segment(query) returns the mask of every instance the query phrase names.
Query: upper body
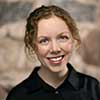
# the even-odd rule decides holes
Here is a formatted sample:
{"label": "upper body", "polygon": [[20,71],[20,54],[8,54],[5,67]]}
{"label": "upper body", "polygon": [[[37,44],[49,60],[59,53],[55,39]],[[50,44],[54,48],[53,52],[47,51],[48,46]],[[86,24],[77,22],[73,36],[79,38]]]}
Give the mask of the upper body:
{"label": "upper body", "polygon": [[100,83],[95,79],[91,77],[84,74],[82,74],[78,72],[68,63],[67,66],[68,64],[69,71],[68,76],[64,81],[59,87],[55,88],[51,86],[42,80],[41,77],[37,74],[39,73],[37,73],[40,68],[38,67],[36,67],[30,76],[26,79],[11,90],[8,96],[7,100],[73,100],[74,97],[74,100],[100,100]]}
{"label": "upper body", "polygon": [[[30,14],[27,20],[25,36],[24,40],[25,42],[26,52],[28,49],[29,54],[34,54],[34,52],[37,56],[37,57],[41,64],[39,70],[35,70],[31,76],[19,85],[13,89],[9,95],[8,96],[7,100],[35,100],[41,100],[39,99],[48,100],[72,100],[73,98],[77,100],[98,100],[100,99],[99,94],[100,96],[100,84],[94,79],[90,77],[78,73],[73,69],[69,63],[72,53],[75,49],[80,43],[80,37],[78,33],[78,30],[74,21],[68,12],[61,8],[56,6],[42,6],[38,8]],[[54,91],[58,91],[58,93],[56,92]]]}

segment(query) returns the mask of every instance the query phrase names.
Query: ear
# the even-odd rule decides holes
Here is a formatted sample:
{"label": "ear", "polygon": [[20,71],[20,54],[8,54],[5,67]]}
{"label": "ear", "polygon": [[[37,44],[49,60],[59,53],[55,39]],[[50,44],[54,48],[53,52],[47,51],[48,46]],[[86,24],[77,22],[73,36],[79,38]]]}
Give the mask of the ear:
{"label": "ear", "polygon": [[35,54],[39,53],[38,52],[37,46],[35,46],[34,49]]}
{"label": "ear", "polygon": [[77,50],[79,48],[80,44],[79,45],[78,40],[74,39],[73,40],[73,46],[74,50]]}

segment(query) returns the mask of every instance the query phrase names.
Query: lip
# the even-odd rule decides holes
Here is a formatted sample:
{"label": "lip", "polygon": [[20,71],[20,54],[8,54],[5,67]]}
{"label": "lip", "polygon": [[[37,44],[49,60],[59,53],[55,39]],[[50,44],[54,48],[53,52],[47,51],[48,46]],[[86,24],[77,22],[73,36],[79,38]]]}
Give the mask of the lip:
{"label": "lip", "polygon": [[50,63],[53,64],[58,64],[62,63],[64,56],[65,55],[60,55],[62,56],[53,57],[49,57],[47,58]]}

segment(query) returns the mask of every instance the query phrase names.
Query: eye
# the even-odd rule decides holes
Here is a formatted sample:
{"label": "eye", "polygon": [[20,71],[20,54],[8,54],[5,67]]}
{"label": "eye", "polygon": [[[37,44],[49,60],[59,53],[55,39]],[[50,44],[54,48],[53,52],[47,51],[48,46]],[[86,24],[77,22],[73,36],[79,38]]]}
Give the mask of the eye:
{"label": "eye", "polygon": [[40,44],[47,45],[49,41],[47,38],[46,38],[39,40],[39,42]]}
{"label": "eye", "polygon": [[59,37],[59,41],[64,42],[68,40],[70,38],[68,36],[64,35]]}

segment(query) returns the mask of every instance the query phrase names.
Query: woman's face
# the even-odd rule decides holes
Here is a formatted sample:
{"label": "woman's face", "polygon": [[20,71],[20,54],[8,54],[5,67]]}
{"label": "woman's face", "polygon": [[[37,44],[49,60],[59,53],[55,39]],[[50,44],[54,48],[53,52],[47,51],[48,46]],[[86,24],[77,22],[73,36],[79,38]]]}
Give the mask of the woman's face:
{"label": "woman's face", "polygon": [[36,49],[37,47],[36,51],[35,51],[42,65],[42,67],[47,68],[51,71],[54,72],[58,72],[65,69],[66,68],[66,64],[67,64],[71,55],[73,47],[73,39],[71,35],[71,33],[68,27],[63,20],[57,17],[53,16],[53,17],[47,19],[43,19],[38,22],[38,29],[36,43]]}

